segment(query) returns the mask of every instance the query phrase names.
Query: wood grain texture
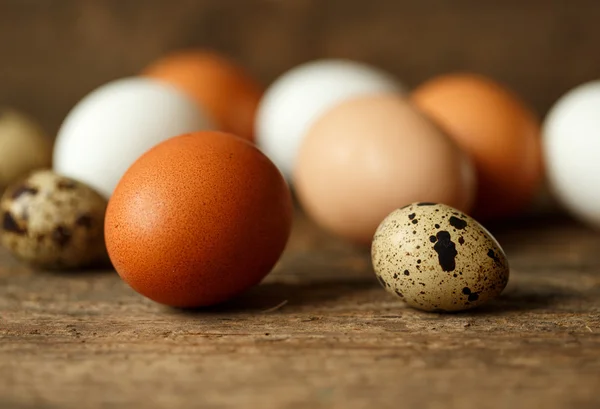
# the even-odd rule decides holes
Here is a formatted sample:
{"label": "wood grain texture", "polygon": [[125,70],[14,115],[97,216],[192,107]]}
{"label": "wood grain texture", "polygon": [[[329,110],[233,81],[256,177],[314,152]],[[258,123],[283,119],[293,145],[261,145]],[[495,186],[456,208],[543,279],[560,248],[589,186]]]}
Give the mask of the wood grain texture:
{"label": "wood grain texture", "polygon": [[324,57],[347,57],[375,64],[397,75],[412,87],[433,75],[455,70],[469,70],[491,75],[515,89],[542,114],[565,91],[581,82],[597,78],[600,71],[600,55],[596,51],[600,35],[600,4],[595,0],[529,0],[486,1],[468,0],[368,0],[126,0],[0,0],[0,103],[16,106],[37,116],[51,133],[55,132],[70,108],[89,91],[112,79],[136,74],[152,60],[173,49],[192,46],[209,47],[231,55],[266,84],[292,66],[310,59]]}
{"label": "wood grain texture", "polygon": [[0,252],[0,408],[229,408],[399,408],[596,408],[600,405],[600,364],[600,235],[569,221],[554,218],[529,221],[494,230],[506,250],[513,269],[510,284],[501,299],[476,311],[447,315],[424,313],[409,309],[378,286],[371,270],[368,254],[324,234],[298,215],[293,238],[280,264],[262,285],[227,305],[192,312],[169,309],[152,303],[135,294],[111,271],[71,274],[33,272]]}

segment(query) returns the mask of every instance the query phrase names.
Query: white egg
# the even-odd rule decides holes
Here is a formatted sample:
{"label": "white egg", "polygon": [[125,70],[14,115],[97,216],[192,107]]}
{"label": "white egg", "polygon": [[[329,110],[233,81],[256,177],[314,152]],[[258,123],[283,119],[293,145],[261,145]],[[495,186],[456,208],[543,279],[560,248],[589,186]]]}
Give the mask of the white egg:
{"label": "white egg", "polygon": [[299,147],[304,136],[313,123],[321,116],[336,105],[350,98],[379,92],[402,91],[403,87],[389,74],[362,63],[345,60],[329,59],[331,60],[318,60],[300,65],[279,77],[267,90],[258,107],[255,132],[258,146],[280,169],[289,182]]}
{"label": "white egg", "polygon": [[95,90],[81,100],[68,115],[59,130],[54,149],[54,169],[56,173],[84,182],[106,197],[110,197],[119,180],[134,161],[150,148],[168,138],[193,131],[215,129],[206,115],[201,112],[193,101],[174,87],[154,80],[139,78],[125,78],[108,83]]}
{"label": "white egg", "polygon": [[577,87],[561,97],[547,115],[543,129],[543,147],[549,185],[552,192],[556,198],[574,217],[600,228],[600,157],[600,81],[594,81]]}

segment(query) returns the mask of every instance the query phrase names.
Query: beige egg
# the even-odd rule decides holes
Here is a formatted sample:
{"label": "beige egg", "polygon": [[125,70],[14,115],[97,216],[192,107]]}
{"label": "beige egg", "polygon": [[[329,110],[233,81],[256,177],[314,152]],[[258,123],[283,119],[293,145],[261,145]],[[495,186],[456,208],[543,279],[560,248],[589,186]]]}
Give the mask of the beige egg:
{"label": "beige egg", "polygon": [[34,173],[7,188],[0,202],[0,212],[2,219],[0,234],[0,241],[14,256],[37,267],[49,269],[63,269],[83,267],[107,259],[103,231],[104,217],[107,204],[105,199],[96,192],[82,183],[57,175],[51,171],[43,170]]}
{"label": "beige egg", "polygon": [[52,145],[50,140],[39,126],[28,116],[13,110],[0,107],[0,194],[11,183],[18,178],[35,169],[50,167],[52,155]]}
{"label": "beige egg", "polygon": [[494,237],[474,219],[455,209],[445,205],[429,203],[415,203],[394,211],[379,226],[374,237],[371,250],[374,270],[382,286],[389,292],[399,297],[412,307],[427,311],[457,311],[469,309],[483,304],[500,295],[506,286],[509,278],[509,265],[504,252]]}
{"label": "beige egg", "polygon": [[384,94],[360,97],[341,103],[320,118],[310,130],[303,141],[295,167],[295,185],[298,197],[306,212],[320,225],[335,234],[365,245],[369,244],[379,223],[394,209],[416,201],[428,201],[444,203],[468,212],[474,197],[474,170],[469,160],[447,136],[400,95]]}

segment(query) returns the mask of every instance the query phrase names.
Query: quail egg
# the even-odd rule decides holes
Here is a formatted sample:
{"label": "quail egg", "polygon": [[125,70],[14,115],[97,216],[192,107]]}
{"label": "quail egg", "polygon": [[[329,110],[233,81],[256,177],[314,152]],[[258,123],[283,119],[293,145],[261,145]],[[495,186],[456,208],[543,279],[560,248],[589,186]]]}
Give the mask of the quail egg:
{"label": "quail egg", "polygon": [[427,311],[459,311],[479,306],[500,295],[506,286],[509,278],[509,263],[500,245],[490,233],[474,219],[451,207],[442,204],[426,203],[415,203],[394,211],[385,218],[375,233],[371,250],[373,266],[380,283],[387,291],[399,297],[412,307]]}
{"label": "quail egg", "polygon": [[71,179],[60,176],[48,170],[42,170],[33,173],[7,188],[0,202],[0,213],[2,220],[0,232],[0,241],[15,257],[39,268],[54,269],[79,268],[107,259],[103,231],[104,217],[107,204],[105,199],[86,185]]}

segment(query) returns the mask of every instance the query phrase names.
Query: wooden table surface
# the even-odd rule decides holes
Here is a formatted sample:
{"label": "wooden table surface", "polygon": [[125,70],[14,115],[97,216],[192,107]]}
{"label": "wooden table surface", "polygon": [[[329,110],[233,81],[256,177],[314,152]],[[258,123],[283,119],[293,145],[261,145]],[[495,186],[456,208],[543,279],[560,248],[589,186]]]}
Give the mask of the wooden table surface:
{"label": "wooden table surface", "polygon": [[512,223],[510,227],[492,228],[507,251],[512,267],[510,283],[502,298],[476,311],[449,315],[425,313],[409,309],[381,289],[371,273],[369,254],[323,234],[299,214],[290,245],[279,265],[263,284],[226,306],[198,311],[181,311],[159,306],[135,294],[111,271],[66,274],[31,271],[0,251],[0,408],[232,408],[537,408],[599,408],[600,399],[600,234],[563,218],[541,218]]}

